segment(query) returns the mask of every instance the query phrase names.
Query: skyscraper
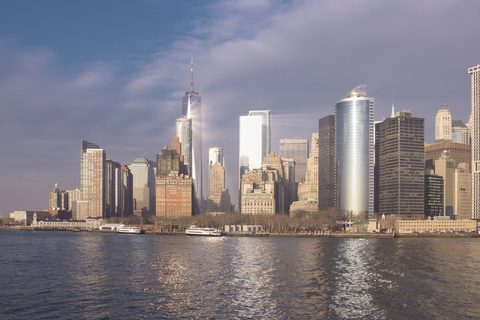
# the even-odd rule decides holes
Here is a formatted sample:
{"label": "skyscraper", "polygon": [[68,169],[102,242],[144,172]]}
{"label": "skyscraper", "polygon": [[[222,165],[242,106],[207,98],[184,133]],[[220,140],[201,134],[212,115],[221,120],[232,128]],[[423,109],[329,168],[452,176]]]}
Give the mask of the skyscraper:
{"label": "skyscraper", "polygon": [[[185,92],[182,102],[182,115],[191,120],[192,135],[191,162],[191,172],[187,173],[193,178],[195,196],[199,205],[202,203],[203,195],[202,189],[203,185],[202,164],[202,126],[201,103],[201,97],[198,92],[193,90],[193,58],[191,64],[191,86],[190,91]],[[200,206],[196,209],[199,210]]]}
{"label": "skyscraper", "polygon": [[106,217],[106,155],[104,149],[86,149],[86,151],[83,155],[83,164],[82,188],[82,200],[88,202],[88,217]]}
{"label": "skyscraper", "polygon": [[375,211],[381,214],[424,214],[424,185],[425,181],[424,174],[424,118],[413,118],[410,112],[398,112],[394,118],[388,118],[375,125]]}
{"label": "skyscraper", "polygon": [[262,110],[260,111],[249,111],[248,116],[240,116],[239,123],[239,169],[240,181],[247,169],[258,169],[262,167],[263,159],[270,153],[271,145],[271,115],[270,110]]}
{"label": "skyscraper", "polygon": [[218,164],[222,165],[222,167],[224,166],[223,149],[224,148],[214,147],[213,148],[209,148],[208,169],[207,176],[207,184],[209,187],[207,191],[208,192],[207,197],[208,198],[210,197],[211,193],[210,182],[211,184],[211,170],[213,165]]}
{"label": "skyscraper", "polygon": [[466,124],[461,120],[452,120],[452,142],[467,144],[470,144],[470,131]]}
{"label": "skyscraper", "polygon": [[308,158],[307,165],[307,169],[304,181],[298,185],[298,201],[307,200],[318,200],[319,193],[318,189],[319,185],[319,161],[319,150],[318,146],[319,134],[317,133],[312,133],[312,145],[310,157]]}
{"label": "skyscraper", "polygon": [[472,176],[472,219],[480,220],[480,63],[476,66],[468,69],[469,74],[471,74],[471,89],[472,97],[471,125],[472,149],[472,170],[471,168]]}
{"label": "skyscraper", "polygon": [[372,214],[374,210],[374,143],[373,139],[374,109],[374,99],[366,96],[364,92],[360,91],[355,88],[343,99],[336,102],[335,111],[335,142],[336,150],[335,154],[336,164],[335,168],[336,172],[336,209],[342,213],[347,213],[355,215],[362,213],[367,213]]}
{"label": "skyscraper", "polygon": [[297,137],[293,139],[281,139],[280,142],[279,156],[283,159],[291,159],[295,161],[295,182],[300,183],[305,179],[305,174],[307,170],[307,161],[309,154],[309,144],[308,139],[304,139]]}
{"label": "skyscraper", "polygon": [[179,154],[183,155],[184,159],[184,165],[186,166],[189,176],[192,176],[192,119],[190,119],[186,116],[183,116],[176,119],[176,137],[178,137],[181,144],[181,151]]}
{"label": "skyscraper", "polygon": [[452,121],[451,114],[448,108],[448,105],[440,105],[440,109],[437,113],[435,123],[435,141],[443,142],[452,141]]}
{"label": "skyscraper", "polygon": [[134,214],[145,217],[155,214],[155,179],[154,168],[156,164],[155,162],[149,160],[142,156],[134,160],[128,164],[133,180],[132,182],[133,186],[132,194],[134,203]]}
{"label": "skyscraper", "polygon": [[84,186],[83,188],[84,176],[84,160],[83,162],[84,154],[87,149],[99,149],[99,145],[81,139],[81,169],[80,176],[81,174],[80,181],[80,200],[83,200],[83,192]]}
{"label": "skyscraper", "polygon": [[318,175],[319,173],[318,182],[319,183],[318,190],[318,200],[319,210],[324,210],[335,207],[335,115],[329,115],[319,120],[318,143]]}

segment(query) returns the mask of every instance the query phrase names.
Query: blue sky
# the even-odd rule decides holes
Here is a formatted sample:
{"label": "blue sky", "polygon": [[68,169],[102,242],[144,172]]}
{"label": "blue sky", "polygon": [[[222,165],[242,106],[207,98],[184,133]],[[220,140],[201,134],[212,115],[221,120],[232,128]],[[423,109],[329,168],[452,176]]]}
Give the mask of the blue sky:
{"label": "blue sky", "polygon": [[480,2],[439,0],[399,1],[364,0],[356,1],[285,1],[263,0],[228,1],[25,1],[0,1],[0,161],[3,169],[0,174],[0,215],[6,216],[14,210],[47,209],[48,195],[56,182],[62,190],[79,188],[79,156],[80,138],[96,143],[105,149],[108,158],[125,164],[144,154],[150,160],[173,139],[175,118],[181,114],[181,99],[190,84],[190,57],[195,61],[194,89],[201,93],[204,124],[204,155],[211,146],[223,147],[225,151],[228,188],[236,201],[238,178],[238,117],[252,110],[270,109],[273,116],[272,140],[273,151],[278,152],[279,139],[298,137],[311,139],[311,134],[317,131],[318,119],[333,113],[335,102],[356,86],[364,83],[367,94],[375,98],[375,121],[389,116],[393,100],[397,110],[411,110],[414,116],[426,118],[426,141],[434,140],[434,118],[440,104],[449,104],[453,118],[467,122],[470,114],[470,77],[466,69],[480,63],[480,43],[478,39]]}

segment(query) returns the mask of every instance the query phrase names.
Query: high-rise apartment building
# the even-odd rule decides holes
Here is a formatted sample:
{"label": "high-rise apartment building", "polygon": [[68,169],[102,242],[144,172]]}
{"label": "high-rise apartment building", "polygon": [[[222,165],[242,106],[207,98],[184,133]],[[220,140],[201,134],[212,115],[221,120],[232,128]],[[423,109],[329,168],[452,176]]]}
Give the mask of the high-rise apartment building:
{"label": "high-rise apartment building", "polygon": [[295,182],[300,183],[305,179],[305,174],[307,170],[307,161],[309,154],[309,144],[308,139],[304,139],[297,137],[293,139],[281,139],[280,142],[279,156],[283,159],[291,159],[295,161]]}
{"label": "high-rise apartment building", "polygon": [[132,192],[134,209],[134,214],[144,217],[147,217],[155,214],[155,175],[154,171],[155,163],[142,156],[134,160],[127,165],[132,175],[132,180],[133,188]]}
{"label": "high-rise apartment building", "polygon": [[106,189],[106,155],[104,149],[86,149],[86,151],[83,155],[83,171],[81,187],[83,188],[82,193],[82,200],[88,202],[88,217],[106,217],[106,201],[105,197]]}
{"label": "high-rise apartment building", "polygon": [[452,121],[451,114],[448,108],[448,105],[441,105],[439,110],[437,113],[435,123],[435,141],[443,142],[452,141]]}
{"label": "high-rise apartment building", "polygon": [[99,149],[99,145],[81,139],[81,156],[80,161],[81,165],[80,176],[80,200],[84,199],[83,198],[83,188],[84,190],[83,184],[85,180],[84,179],[84,171],[85,173],[83,157],[87,149]]}
{"label": "high-rise apartment building", "polygon": [[336,164],[335,168],[336,180],[336,208],[342,214],[347,214],[358,215],[362,213],[373,214],[374,208],[374,140],[373,134],[374,114],[374,99],[366,96],[364,92],[360,91],[355,88],[343,99],[336,102],[335,111],[335,144],[336,150],[335,154]]}
{"label": "high-rise apartment building", "polygon": [[270,152],[271,146],[271,115],[270,110],[263,110],[259,111],[249,111],[248,116],[240,116],[239,123],[239,168],[240,180],[247,169],[253,170],[261,168],[263,160]]}
{"label": "high-rise apartment building", "polygon": [[470,126],[472,142],[472,158],[471,162],[472,166],[471,173],[472,171],[472,219],[480,220],[480,63],[476,66],[468,69],[469,74],[471,74],[471,93],[472,109],[470,118],[471,120],[471,128]]}
{"label": "high-rise apartment building", "polygon": [[[201,101],[201,97],[198,92],[193,90],[193,60],[192,58],[191,67],[191,86],[190,91],[185,92],[182,102],[182,115],[191,120],[192,135],[191,160],[191,172],[188,173],[193,180],[196,198],[198,203],[201,204],[203,197],[203,191],[202,154],[202,124]],[[197,210],[201,210],[199,206]]]}
{"label": "high-rise apartment building", "polygon": [[411,112],[398,112],[394,118],[389,118],[375,125],[375,211],[381,214],[424,214],[424,185],[425,181],[424,172],[424,119],[412,117]]}
{"label": "high-rise apartment building", "polygon": [[190,119],[186,116],[183,116],[176,119],[176,137],[178,137],[181,144],[181,152],[178,153],[184,157],[183,161],[188,173],[188,175],[192,176],[192,119]]}
{"label": "high-rise apartment building", "polygon": [[319,182],[318,191],[318,202],[319,210],[325,210],[335,207],[335,115],[329,115],[319,120],[318,143],[318,184]]}

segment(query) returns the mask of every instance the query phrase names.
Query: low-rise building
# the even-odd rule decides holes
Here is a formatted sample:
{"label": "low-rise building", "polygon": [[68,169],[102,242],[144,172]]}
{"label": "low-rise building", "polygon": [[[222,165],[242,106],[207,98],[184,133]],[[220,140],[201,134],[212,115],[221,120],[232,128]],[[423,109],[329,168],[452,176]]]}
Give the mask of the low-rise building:
{"label": "low-rise building", "polygon": [[395,228],[395,232],[402,233],[433,233],[470,232],[476,232],[477,228],[477,222],[474,220],[457,220],[441,219],[445,217],[434,217],[434,219],[422,220],[398,220],[394,222]]}
{"label": "low-rise building", "polygon": [[104,224],[104,220],[100,217],[94,218],[88,218],[84,220],[63,220],[59,219],[49,220],[45,220],[37,221],[37,214],[34,214],[32,223],[31,227],[35,229],[60,230],[98,230],[100,226]]}
{"label": "low-rise building", "polygon": [[263,229],[261,225],[225,225],[224,229],[226,233],[227,232],[259,232],[263,231]]}

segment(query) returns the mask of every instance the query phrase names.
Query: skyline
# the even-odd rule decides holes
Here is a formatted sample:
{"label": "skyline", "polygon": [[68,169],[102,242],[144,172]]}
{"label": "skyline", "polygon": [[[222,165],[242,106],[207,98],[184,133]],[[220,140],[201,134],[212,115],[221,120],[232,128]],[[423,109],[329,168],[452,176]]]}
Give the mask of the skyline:
{"label": "skyline", "polygon": [[78,142],[82,139],[98,144],[107,152],[107,158],[126,164],[143,155],[152,161],[165,145],[169,145],[175,134],[175,119],[181,114],[182,98],[190,86],[190,58],[195,59],[195,89],[202,95],[203,155],[212,147],[224,148],[227,186],[235,204],[238,185],[238,118],[252,110],[272,110],[272,151],[279,154],[279,139],[299,137],[309,139],[318,129],[318,120],[334,112],[334,104],[359,84],[366,84],[367,95],[375,99],[375,121],[388,118],[393,101],[397,110],[410,110],[415,117],[425,118],[425,135],[427,143],[433,142],[436,112],[441,104],[448,104],[453,119],[468,122],[471,108],[471,78],[466,70],[480,63],[479,44],[474,41],[478,27],[476,16],[480,3],[460,3],[453,1],[427,1],[384,3],[380,1],[323,1],[262,1],[186,3],[143,1],[133,3],[122,1],[67,3],[59,1],[17,1],[0,3],[0,102],[1,162],[7,169],[0,174],[0,215],[6,216],[14,210],[38,210],[48,207],[48,194],[57,182],[61,189],[80,188]]}

